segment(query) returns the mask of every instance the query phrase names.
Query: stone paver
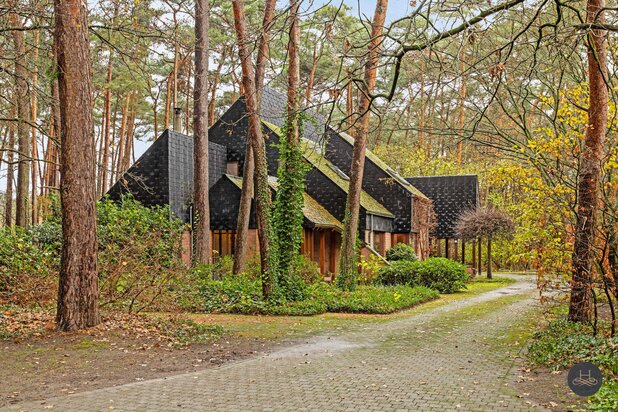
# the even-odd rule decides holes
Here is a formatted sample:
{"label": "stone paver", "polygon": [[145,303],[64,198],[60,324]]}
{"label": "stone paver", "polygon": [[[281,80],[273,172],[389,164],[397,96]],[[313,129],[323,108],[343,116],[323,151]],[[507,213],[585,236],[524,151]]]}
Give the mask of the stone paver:
{"label": "stone paver", "polygon": [[[510,387],[515,373],[513,362],[506,349],[487,343],[505,332],[522,317],[531,315],[536,305],[532,278],[518,278],[518,283],[462,301],[438,307],[423,313],[387,322],[373,324],[350,332],[317,337],[306,344],[295,346],[269,355],[229,364],[219,368],[77,394],[9,407],[2,411],[58,410],[63,411],[169,411],[180,410],[203,411],[446,411],[527,411],[533,408],[522,399],[518,398]],[[457,310],[468,308],[468,317],[457,316]],[[471,310],[484,303],[485,309]],[[496,305],[488,311],[486,305]]]}

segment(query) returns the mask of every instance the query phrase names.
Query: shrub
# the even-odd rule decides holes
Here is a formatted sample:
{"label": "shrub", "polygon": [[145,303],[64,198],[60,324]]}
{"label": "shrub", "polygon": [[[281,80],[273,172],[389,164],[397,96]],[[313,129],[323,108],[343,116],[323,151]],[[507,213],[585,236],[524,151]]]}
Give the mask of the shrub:
{"label": "shrub", "polygon": [[262,300],[262,291],[260,281],[249,279],[247,276],[227,276],[220,280],[205,279],[199,287],[200,294],[203,304],[203,310],[210,312],[249,313],[258,313],[265,304]]}
{"label": "shrub", "polygon": [[200,289],[204,310],[211,312],[298,316],[314,315],[327,312],[384,314],[402,310],[438,297],[437,291],[424,287],[413,287],[405,285],[393,286],[359,286],[356,291],[350,292],[342,291],[334,286],[323,282],[316,283],[308,287],[308,294],[305,299],[296,301],[266,302],[262,300],[260,283],[243,276],[234,276],[219,281],[209,280],[204,282]]}
{"label": "shrub", "polygon": [[415,253],[414,249],[411,245],[404,243],[397,243],[386,252],[386,258],[389,262],[406,260],[404,261],[417,261],[418,259]]}
{"label": "shrub", "polygon": [[405,260],[395,261],[381,269],[375,281],[376,284],[385,285],[398,285],[423,286],[437,290],[441,293],[453,293],[465,287],[468,277],[466,273],[465,268],[462,264],[446,258],[430,258],[423,261],[407,261]]}
{"label": "shrub", "polygon": [[374,254],[370,254],[367,256],[361,256],[358,264],[361,271],[359,279],[359,283],[363,285],[367,285],[373,283],[381,268],[387,265],[383,258]]}
{"label": "shrub", "polygon": [[36,237],[32,232],[19,227],[1,227],[0,232],[0,304],[9,302],[20,305],[37,305],[42,306],[50,304],[56,296],[57,273],[59,268],[59,248],[55,245],[50,245],[36,242]]}
{"label": "shrub", "polygon": [[418,269],[418,281],[420,285],[435,289],[442,293],[453,293],[466,287],[466,283],[468,279],[464,265],[447,258],[429,258],[419,264]]}
{"label": "shrub", "polygon": [[301,255],[293,262],[293,273],[299,275],[307,285],[313,284],[322,281],[323,277],[321,273],[319,268],[318,263],[303,255]]}
{"label": "shrub", "polygon": [[381,285],[401,285],[405,284],[410,285],[419,285],[419,268],[423,262],[404,260],[400,260],[398,261],[393,261],[390,265],[386,265],[379,269],[378,274],[374,282],[375,283]]}
{"label": "shrub", "polygon": [[137,312],[146,308],[150,310],[163,308],[172,304],[171,295],[175,288],[184,281],[186,270],[181,260],[183,223],[179,220],[170,218],[170,213],[168,207],[145,207],[130,197],[123,197],[119,203],[106,199],[99,201],[97,209],[98,226],[97,231],[99,243],[99,279],[100,297],[102,304],[125,308],[130,312]]}
{"label": "shrub", "polygon": [[607,338],[599,336],[593,336],[589,326],[571,322],[565,319],[557,319],[549,322],[546,329],[535,333],[529,348],[529,357],[533,362],[557,369],[566,368],[577,362],[589,361],[606,370],[611,372],[618,378],[618,337],[612,338]]}

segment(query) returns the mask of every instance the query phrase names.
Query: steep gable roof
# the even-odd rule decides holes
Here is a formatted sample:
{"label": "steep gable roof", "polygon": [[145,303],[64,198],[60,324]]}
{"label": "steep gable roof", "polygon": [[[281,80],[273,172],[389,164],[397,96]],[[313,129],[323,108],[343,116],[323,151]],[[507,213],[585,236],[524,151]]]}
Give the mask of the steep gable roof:
{"label": "steep gable roof", "polygon": [[[321,228],[326,228],[335,229],[341,231],[344,225],[339,221],[314,199],[303,191],[304,202],[303,207],[303,213],[306,219],[316,227]],[[226,174],[225,176],[229,179],[240,189],[242,189],[242,178],[240,177]],[[277,179],[273,177],[269,177],[269,185],[274,192],[278,191],[278,184]]]}
{"label": "steep gable roof", "polygon": [[[190,218],[190,208],[193,196],[193,158],[194,142],[193,137],[169,130],[165,130],[108,191],[109,198],[117,200],[124,194],[132,194],[136,199],[146,206],[169,205],[170,211],[177,217],[189,223]],[[209,141],[209,188],[213,185],[225,171],[226,153],[225,147]]]}
{"label": "steep gable roof", "polygon": [[[287,99],[284,95],[270,88],[265,88],[262,96],[261,111],[261,116],[263,120],[280,128],[284,125],[286,118]],[[326,133],[330,133],[338,135],[348,143],[353,146],[354,142],[354,138],[345,132],[340,132],[328,125],[326,119],[321,115],[312,109],[309,108],[304,110],[310,117],[312,121],[307,121],[303,124],[304,130],[303,137],[320,144],[324,141],[324,137]],[[415,196],[425,199],[427,198],[424,193],[416,188],[402,177],[371,151],[366,149],[366,159],[372,162],[401,187]]]}
{"label": "steep gable roof", "polygon": [[[346,194],[349,189],[348,177],[325,157],[318,152],[320,146],[315,142],[304,139],[303,152],[304,158],[345,192]],[[391,218],[395,216],[376,200],[363,190],[361,193],[361,206],[366,209],[369,213],[377,215]],[[263,119],[262,124],[281,138],[282,134],[280,127]]]}
{"label": "steep gable roof", "polygon": [[431,176],[411,177],[406,179],[421,190],[432,200],[437,220],[437,226],[435,230],[436,237],[441,238],[457,238],[456,229],[455,229],[457,221],[462,212],[470,208],[476,207],[479,202],[478,177],[475,175],[459,175],[457,176]]}

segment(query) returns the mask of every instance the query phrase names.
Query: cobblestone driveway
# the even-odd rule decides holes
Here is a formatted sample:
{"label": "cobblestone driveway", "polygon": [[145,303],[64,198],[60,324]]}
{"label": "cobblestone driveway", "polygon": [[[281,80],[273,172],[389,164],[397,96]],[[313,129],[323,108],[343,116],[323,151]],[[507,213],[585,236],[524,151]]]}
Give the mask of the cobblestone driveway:
{"label": "cobblestone driveway", "polygon": [[131,384],[10,407],[7,411],[55,410],[62,411],[171,411],[176,410],[275,411],[395,411],[399,410],[422,411],[434,410],[449,411],[525,411],[533,409],[510,388],[516,374],[512,358],[505,347],[491,343],[508,332],[509,328],[524,317],[533,315],[536,307],[532,279],[519,277],[518,283],[463,301],[437,307],[417,315],[371,325],[355,331],[315,338],[306,344],[296,346],[268,355],[226,365],[221,368]]}

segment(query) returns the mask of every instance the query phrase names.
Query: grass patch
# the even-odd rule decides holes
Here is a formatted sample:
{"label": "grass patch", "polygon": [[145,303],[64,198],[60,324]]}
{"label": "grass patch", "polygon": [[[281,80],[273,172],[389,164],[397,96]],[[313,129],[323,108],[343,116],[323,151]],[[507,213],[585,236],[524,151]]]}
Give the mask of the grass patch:
{"label": "grass patch", "polygon": [[86,338],[83,338],[74,345],[74,348],[80,350],[97,349],[106,348],[110,346],[108,342],[98,341],[94,341],[90,339]]}

